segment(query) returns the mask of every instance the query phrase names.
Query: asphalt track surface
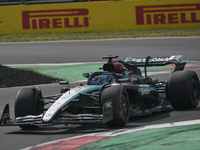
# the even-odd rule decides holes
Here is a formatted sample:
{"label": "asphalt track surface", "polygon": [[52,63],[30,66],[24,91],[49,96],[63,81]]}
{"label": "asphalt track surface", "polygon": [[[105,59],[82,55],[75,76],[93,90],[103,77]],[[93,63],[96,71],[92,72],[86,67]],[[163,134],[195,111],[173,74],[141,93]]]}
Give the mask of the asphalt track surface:
{"label": "asphalt track surface", "polygon": [[182,54],[186,60],[199,60],[200,37],[184,38],[178,38],[150,38],[136,39],[100,40],[76,41],[49,42],[31,43],[24,43],[0,44],[0,64],[22,64],[45,63],[57,63],[80,62],[93,62],[102,61],[102,56],[107,55],[120,55],[119,59],[122,59],[128,56],[133,57],[158,56],[169,56],[177,54]]}
{"label": "asphalt track surface", "polygon": [[[119,55],[120,59],[127,56],[138,57],[144,57],[148,55],[155,56],[168,56],[176,54],[181,54],[184,56],[184,60],[193,60],[200,61],[199,57],[200,55],[200,37],[194,37],[192,38],[166,38],[144,39],[107,40],[79,41],[54,42],[42,43],[24,43],[0,44],[0,59],[2,64],[15,64],[48,63],[56,63],[77,62],[102,61],[101,57],[108,54]],[[67,125],[69,126],[61,125],[43,127],[33,131],[28,131],[22,130],[18,127],[4,127],[0,128],[0,149],[11,150],[19,149],[59,139],[97,132],[108,131],[113,129],[108,128],[103,124],[96,125]],[[136,127],[140,126],[165,123],[190,120],[199,119],[200,113],[200,109],[199,105],[196,109],[184,111],[176,111],[172,109],[166,112],[157,113],[147,116],[131,118],[128,123],[124,128]],[[14,114],[13,110],[15,97],[18,90],[23,87],[16,87],[14,88],[4,88],[0,89],[0,113],[2,113],[4,105],[10,102],[11,118],[14,118]],[[61,86],[56,84],[51,85],[40,85],[44,95],[50,95],[59,93]],[[164,74],[156,77],[160,80],[164,80],[168,78],[169,74]],[[195,70],[199,76],[200,76],[200,70]]]}

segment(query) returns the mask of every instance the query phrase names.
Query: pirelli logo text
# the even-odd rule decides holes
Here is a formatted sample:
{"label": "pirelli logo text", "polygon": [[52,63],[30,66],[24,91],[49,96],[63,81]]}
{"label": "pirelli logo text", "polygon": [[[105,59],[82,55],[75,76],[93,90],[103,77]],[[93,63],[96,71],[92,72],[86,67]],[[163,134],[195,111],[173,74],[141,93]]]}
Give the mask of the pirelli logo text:
{"label": "pirelli logo text", "polygon": [[136,6],[136,24],[139,25],[143,25],[170,24],[176,24],[195,23],[200,23],[200,3],[196,4],[180,4],[162,5],[143,6]]}
{"label": "pirelli logo text", "polygon": [[84,8],[82,9],[66,9],[52,10],[48,10],[30,11],[22,11],[22,28],[25,29],[47,29],[66,28],[78,28],[89,27],[89,17],[88,19],[89,10]]}

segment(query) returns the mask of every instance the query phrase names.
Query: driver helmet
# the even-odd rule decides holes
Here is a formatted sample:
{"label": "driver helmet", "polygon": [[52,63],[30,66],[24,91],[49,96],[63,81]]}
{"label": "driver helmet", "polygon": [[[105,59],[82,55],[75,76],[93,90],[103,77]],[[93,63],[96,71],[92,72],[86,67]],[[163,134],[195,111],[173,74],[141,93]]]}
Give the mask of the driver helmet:
{"label": "driver helmet", "polygon": [[101,85],[102,85],[108,82],[112,82],[113,78],[113,76],[111,75],[100,75],[98,79],[98,83]]}

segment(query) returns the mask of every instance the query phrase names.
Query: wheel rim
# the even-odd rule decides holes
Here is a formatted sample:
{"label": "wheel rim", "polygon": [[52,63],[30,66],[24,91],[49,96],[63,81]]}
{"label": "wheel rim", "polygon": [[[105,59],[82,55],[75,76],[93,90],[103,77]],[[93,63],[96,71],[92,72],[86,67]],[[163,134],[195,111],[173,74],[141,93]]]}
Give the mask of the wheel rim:
{"label": "wheel rim", "polygon": [[123,94],[121,96],[121,113],[124,119],[128,118],[127,117],[128,111],[128,105],[126,96]]}

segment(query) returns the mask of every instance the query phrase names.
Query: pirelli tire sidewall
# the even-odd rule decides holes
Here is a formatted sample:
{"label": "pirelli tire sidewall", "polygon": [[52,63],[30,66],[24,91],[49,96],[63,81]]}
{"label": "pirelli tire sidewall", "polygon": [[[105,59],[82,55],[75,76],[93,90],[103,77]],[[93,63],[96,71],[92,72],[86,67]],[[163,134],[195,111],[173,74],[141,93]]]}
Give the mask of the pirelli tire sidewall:
{"label": "pirelli tire sidewall", "polygon": [[108,100],[112,100],[113,114],[113,120],[110,121],[106,123],[108,127],[119,127],[123,126],[127,124],[129,119],[129,100],[128,95],[126,90],[123,86],[119,85],[116,85],[109,87],[103,90],[101,97],[101,102],[102,106]]}
{"label": "pirelli tire sidewall", "polygon": [[199,103],[200,94],[200,90],[199,79],[195,71],[177,71],[173,73],[172,73],[168,81],[166,88],[167,94],[167,98],[174,109],[191,109],[197,107],[197,106]]}

